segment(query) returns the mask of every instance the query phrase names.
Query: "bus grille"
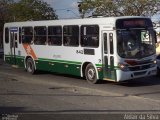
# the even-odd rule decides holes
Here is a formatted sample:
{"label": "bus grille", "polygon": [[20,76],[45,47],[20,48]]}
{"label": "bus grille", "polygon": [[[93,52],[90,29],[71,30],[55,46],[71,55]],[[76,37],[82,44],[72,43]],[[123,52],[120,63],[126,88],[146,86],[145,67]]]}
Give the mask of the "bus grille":
{"label": "bus grille", "polygon": [[146,71],[142,71],[144,72],[134,72],[134,76],[142,75],[146,74]]}
{"label": "bus grille", "polygon": [[135,66],[129,67],[130,72],[131,71],[144,70],[150,68],[151,65],[149,64],[147,65]]}

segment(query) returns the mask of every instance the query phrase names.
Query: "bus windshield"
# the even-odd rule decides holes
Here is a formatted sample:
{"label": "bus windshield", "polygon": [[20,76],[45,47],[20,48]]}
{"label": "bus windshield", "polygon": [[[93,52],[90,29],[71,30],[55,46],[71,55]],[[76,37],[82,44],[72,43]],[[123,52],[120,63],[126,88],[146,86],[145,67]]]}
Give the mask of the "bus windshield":
{"label": "bus windshield", "polygon": [[136,28],[134,29],[132,28],[128,29],[121,29],[117,30],[117,48],[119,56],[123,57],[124,58],[141,58],[149,56],[155,54],[155,37],[153,29],[146,29],[140,28],[142,29]]}

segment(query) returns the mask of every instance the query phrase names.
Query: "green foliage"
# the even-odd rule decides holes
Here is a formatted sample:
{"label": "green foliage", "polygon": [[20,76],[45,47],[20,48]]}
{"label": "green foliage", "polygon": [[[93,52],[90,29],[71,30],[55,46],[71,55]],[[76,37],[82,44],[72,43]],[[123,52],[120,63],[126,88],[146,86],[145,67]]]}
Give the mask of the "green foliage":
{"label": "green foliage", "polygon": [[108,16],[151,16],[157,13],[159,10],[160,1],[158,0],[81,0],[81,4],[79,8],[81,10],[80,12],[83,17],[87,14],[97,15]]}
{"label": "green foliage", "polygon": [[11,8],[14,16],[15,21],[19,21],[34,20],[45,20],[58,19],[58,17],[55,13],[55,12],[47,3],[40,0],[21,0],[18,2],[13,4]]}
{"label": "green foliage", "polygon": [[11,18],[10,15],[11,17],[10,10],[10,5],[14,3],[13,2],[12,0],[1,0],[0,3],[0,32],[2,32],[4,23],[10,21],[11,19]]}
{"label": "green foliage", "polygon": [[[55,10],[49,6],[46,2],[44,2],[41,0],[0,0],[0,47],[2,43],[3,28],[4,24],[4,23],[9,22],[23,21],[40,20],[45,20],[58,19],[58,17],[55,13]],[[18,2],[15,2],[16,1]]]}
{"label": "green foliage", "polygon": [[55,12],[47,3],[40,0],[19,0],[19,2],[14,2],[14,0],[0,0],[0,32],[2,32],[4,23],[9,22],[21,21],[38,20],[43,20],[58,19],[58,17],[55,13]]}
{"label": "green foliage", "polygon": [[14,2],[11,0],[0,0],[0,49],[3,45],[2,46],[3,41],[2,43],[3,33],[3,29],[4,23],[10,21],[11,19],[10,15],[11,17],[10,10],[10,5]]}

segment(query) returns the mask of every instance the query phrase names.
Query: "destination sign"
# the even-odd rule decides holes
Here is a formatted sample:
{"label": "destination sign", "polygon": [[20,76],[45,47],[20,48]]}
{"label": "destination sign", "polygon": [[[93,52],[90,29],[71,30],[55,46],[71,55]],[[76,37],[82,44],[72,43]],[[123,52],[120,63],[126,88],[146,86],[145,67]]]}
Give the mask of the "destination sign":
{"label": "destination sign", "polygon": [[123,21],[123,23],[124,27],[137,26],[145,26],[145,21],[143,20],[128,20],[130,21],[127,20],[125,21]]}
{"label": "destination sign", "polygon": [[128,19],[118,19],[116,22],[116,28],[119,29],[135,28],[140,28],[153,27],[151,20],[148,18],[132,18]]}

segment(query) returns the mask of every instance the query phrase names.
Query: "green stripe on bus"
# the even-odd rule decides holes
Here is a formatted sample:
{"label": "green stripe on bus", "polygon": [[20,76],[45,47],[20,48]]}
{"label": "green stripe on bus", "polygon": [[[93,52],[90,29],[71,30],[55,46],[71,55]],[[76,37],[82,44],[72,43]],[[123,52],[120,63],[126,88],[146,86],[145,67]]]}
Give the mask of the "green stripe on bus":
{"label": "green stripe on bus", "polygon": [[[81,62],[74,61],[60,60],[50,59],[42,58],[38,58],[39,61],[43,61],[52,62],[62,63],[73,64],[80,65],[83,63]],[[26,57],[24,56],[20,56],[16,55],[15,57],[18,58],[24,59]],[[103,67],[103,64],[96,64],[96,67]],[[114,66],[114,69],[119,70],[120,68],[118,66]],[[14,57],[13,55],[5,55],[5,57]],[[110,68],[110,64],[108,67]]]}
{"label": "green stripe on bus", "polygon": [[97,67],[102,67],[102,64],[96,64]]}
{"label": "green stripe on bus", "polygon": [[43,61],[54,62],[63,63],[72,64],[76,64],[81,65],[82,63],[83,62],[70,61],[62,60],[48,59],[42,58],[38,58],[38,60]]}
{"label": "green stripe on bus", "polygon": [[24,67],[24,59],[25,57],[24,56],[20,56],[16,55],[15,56],[11,55],[5,55],[5,59],[6,63],[11,64],[15,64],[19,66],[20,67]]}
{"label": "green stripe on bus", "polygon": [[68,62],[64,61],[66,62],[57,61],[55,62],[54,60],[46,59],[40,59],[36,60],[36,66],[38,70],[40,70],[54,72],[65,74],[76,75],[76,76],[80,76],[81,65],[79,64],[75,64],[72,62],[73,63]]}
{"label": "green stripe on bus", "polygon": [[[80,76],[80,71],[82,62],[73,61],[59,60],[52,59],[38,58],[38,60],[35,60],[37,69],[47,71],[62,73],[69,74],[73,75]],[[15,56],[16,60],[16,64],[21,67],[24,67],[24,62],[25,56],[16,56],[18,55]],[[10,64],[14,64],[14,56],[10,55],[5,55],[6,61],[6,62]],[[103,79],[103,71],[98,71],[99,78],[102,79]],[[115,66],[111,69],[114,70],[119,70],[119,67],[117,66]],[[103,64],[96,64],[97,69],[99,67],[103,67]],[[107,67],[110,68],[110,66]]]}
{"label": "green stripe on bus", "polygon": [[[16,58],[24,58],[26,57],[22,56],[15,55]],[[5,55],[5,57],[14,57],[14,55]]]}

